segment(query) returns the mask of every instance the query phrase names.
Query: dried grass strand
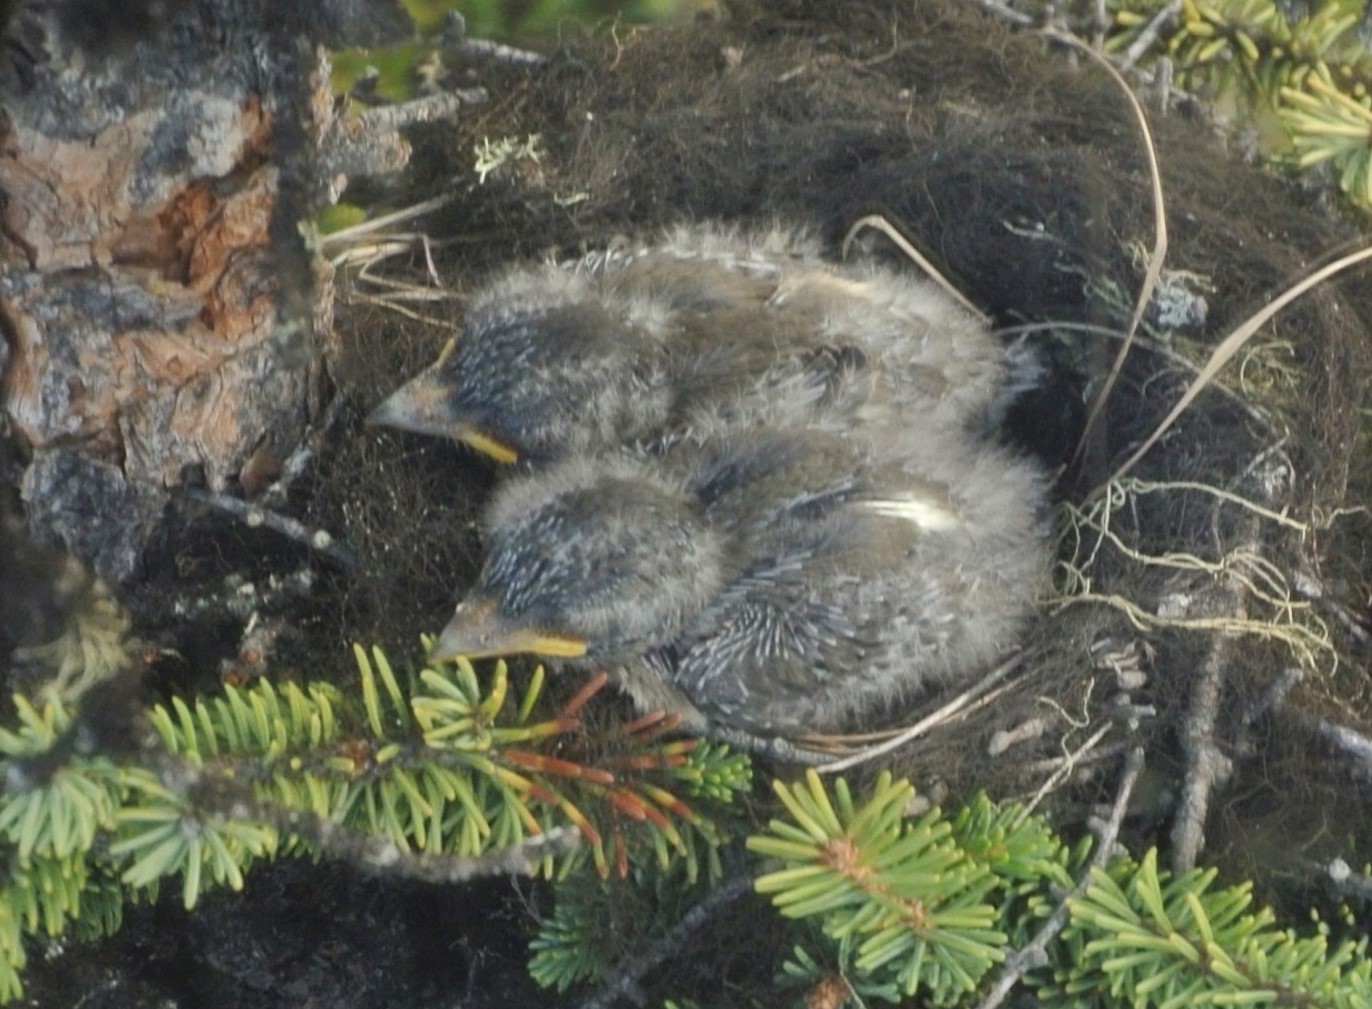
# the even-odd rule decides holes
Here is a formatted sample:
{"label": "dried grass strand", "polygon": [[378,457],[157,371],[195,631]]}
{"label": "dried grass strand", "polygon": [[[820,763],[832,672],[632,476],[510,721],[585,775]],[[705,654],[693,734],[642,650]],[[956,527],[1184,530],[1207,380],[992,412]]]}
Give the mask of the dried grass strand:
{"label": "dried grass strand", "polygon": [[984,323],[990,323],[990,318],[978,308],[964,295],[921,253],[881,214],[863,216],[850,227],[842,242],[842,255],[846,260],[851,245],[857,234],[866,228],[872,228],[884,234],[909,258],[914,262],[936,283],[969,312]]}
{"label": "dried grass strand", "polygon": [[1023,653],[1018,653],[1000,665],[976,684],[912,726],[884,742],[838,760],[816,767],[819,774],[833,774],[897,749],[906,743],[924,734],[931,728],[944,722],[976,700],[1019,666],[1023,660]]}
{"label": "dried grass strand", "polygon": [[1372,258],[1371,245],[1327,265],[1291,287],[1232,331],[1215,350],[1196,378],[1184,392],[1178,402],[1143,443],[1115,472],[1099,490],[1104,489],[1127,473],[1162,437],[1202,391],[1253,335],[1290,303],[1320,283],[1355,265]]}
{"label": "dried grass strand", "polygon": [[1091,408],[1073,456],[1073,464],[1081,459],[1099,416],[1108,400],[1133,344],[1135,334],[1159,281],[1167,253],[1168,239],[1164,194],[1154,139],[1144,110],[1128,84],[1107,58],[1074,37],[1049,30],[1044,32],[1047,37],[1078,49],[1104,68],[1125,95],[1134,114],[1141,133],[1149,171],[1154,219],[1154,242],[1145,275],[1126,334],[1110,370]]}

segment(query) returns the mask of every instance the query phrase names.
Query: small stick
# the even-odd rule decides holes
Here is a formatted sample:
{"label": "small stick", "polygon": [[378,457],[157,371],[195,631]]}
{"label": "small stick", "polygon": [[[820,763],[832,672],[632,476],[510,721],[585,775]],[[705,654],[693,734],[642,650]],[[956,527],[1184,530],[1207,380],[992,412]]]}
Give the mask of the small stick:
{"label": "small stick", "polygon": [[769,760],[808,766],[817,766],[832,759],[833,754],[804,748],[784,738],[760,736],[746,731],[725,726],[709,725],[707,732],[711,737]]}
{"label": "small stick", "polygon": [[1103,50],[1105,41],[1105,35],[1110,23],[1106,8],[1105,0],[1096,0],[1093,7],[1092,30],[1092,38],[1091,45],[1094,50],[1099,51]]}
{"label": "small stick", "polygon": [[1064,757],[1064,762],[1047,778],[1024,808],[1018,820],[1022,822],[1051,791],[1078,766],[1081,760],[1089,755],[1094,748],[1109,732],[1114,727],[1108,723],[1099,728],[1077,749]]}
{"label": "small stick", "polygon": [[974,4],[983,10],[1010,23],[1020,27],[1029,27],[1035,24],[1034,18],[1018,11],[996,0],[973,0]]}
{"label": "small stick", "polygon": [[1332,723],[1322,719],[1315,722],[1314,729],[1322,737],[1347,755],[1363,765],[1364,773],[1372,772],[1372,739],[1350,728]]}
{"label": "small stick", "polygon": [[1144,54],[1152,48],[1166,22],[1177,15],[1181,8],[1181,0],[1170,0],[1148,22],[1120,57],[1119,70],[1124,74],[1134,67]]}
{"label": "small stick", "polygon": [[271,508],[278,507],[286,502],[291,487],[304,473],[323,445],[328,433],[339,419],[342,406],[347,402],[348,396],[340,394],[334,396],[317,423],[311,425],[299,443],[283,463],[279,477],[262,492],[261,499],[263,506]]}
{"label": "small stick", "polygon": [[478,56],[503,62],[529,66],[540,66],[547,62],[548,57],[537,52],[513,47],[485,39],[463,39],[455,44],[454,48]]}
{"label": "small stick", "polygon": [[661,938],[647,946],[642,952],[628,959],[612,971],[601,990],[581,1004],[580,1009],[606,1009],[622,998],[631,998],[645,975],[671,957],[677,955],[694,934],[700,930],[714,914],[751,891],[753,886],[753,876],[741,875],[727,880],[684,914]]}
{"label": "small stick", "polygon": [[533,873],[547,854],[566,854],[580,842],[580,832],[574,827],[559,827],[504,848],[475,856],[420,854],[405,851],[385,837],[358,833],[337,822],[304,810],[291,809],[256,797],[246,784],[213,776],[167,752],[149,748],[149,764],[165,787],[184,798],[193,808],[213,816],[271,826],[283,836],[295,834],[320,851],[369,872],[439,884],[461,883],[486,876]]}
{"label": "small stick", "polygon": [[454,199],[453,194],[446,194],[401,209],[333,232],[320,238],[320,246],[326,248],[331,245],[343,243],[353,243],[364,237],[385,229],[394,224],[411,220],[442,208]]}
{"label": "small stick", "polygon": [[1136,746],[1128,753],[1109,821],[1099,830],[1097,847],[1085,872],[1069,894],[1065,896],[1043,927],[1027,945],[1007,957],[1002,973],[976,1009],[996,1009],[1025,972],[1047,963],[1047,947],[1067,923],[1069,901],[1085,892],[1090,882],[1093,870],[1103,867],[1113,849],[1135,785],[1144,764],[1143,749]]}
{"label": "small stick", "polygon": [[1082,767],[1116,757],[1130,748],[1132,744],[1126,741],[1120,741],[1079,756],[1073,754],[1033,761],[1022,765],[1019,769],[1021,774],[1034,775],[1045,772],[1051,772],[1069,763]]}
{"label": "small stick", "polygon": [[1281,710],[1290,691],[1303,677],[1303,671],[1298,667],[1285,668],[1274,680],[1263,694],[1241,714],[1241,723],[1246,729],[1261,717],[1269,713]]}
{"label": "small stick", "polygon": [[357,556],[349,547],[336,541],[326,530],[312,530],[297,520],[226,495],[199,490],[190,490],[186,493],[191,499],[239,518],[250,528],[265,527],[320,553],[349,570],[357,569],[359,562]]}
{"label": "small stick", "polygon": [[396,104],[371,108],[360,114],[358,124],[349,128],[359,133],[373,132],[383,129],[395,130],[413,124],[453,119],[463,105],[485,103],[489,98],[484,87],[458,90],[445,91]]}
{"label": "small stick", "polygon": [[[1234,637],[1221,634],[1213,637],[1208,654],[1193,687],[1190,705],[1182,727],[1182,744],[1186,757],[1187,771],[1172,832],[1173,849],[1172,858],[1173,869],[1179,875],[1193,868],[1204,841],[1204,826],[1211,793],[1216,785],[1228,778],[1232,763],[1216,746],[1214,728],[1218,715],[1224,677],[1233,649]],[[1227,577],[1218,593],[1218,609],[1225,615],[1241,620],[1247,617],[1246,594],[1239,578]],[[1242,522],[1244,547],[1257,551],[1258,518],[1249,514]]]}

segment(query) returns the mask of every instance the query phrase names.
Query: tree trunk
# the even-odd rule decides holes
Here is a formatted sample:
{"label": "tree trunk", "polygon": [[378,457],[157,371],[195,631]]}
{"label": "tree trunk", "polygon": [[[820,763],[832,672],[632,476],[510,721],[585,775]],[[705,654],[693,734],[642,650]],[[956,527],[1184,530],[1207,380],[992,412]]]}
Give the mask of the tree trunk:
{"label": "tree trunk", "polygon": [[222,0],[125,6],[84,0],[20,11],[10,26],[0,84],[5,98],[0,127],[0,420],[24,460],[21,487],[34,534],[61,543],[112,582],[130,580],[171,490],[189,482],[215,489],[255,488],[297,441],[321,399],[332,298],[329,270],[308,252],[300,228],[321,205],[332,125],[331,96],[310,45],[381,41],[409,25],[397,5],[374,3],[258,3]]}

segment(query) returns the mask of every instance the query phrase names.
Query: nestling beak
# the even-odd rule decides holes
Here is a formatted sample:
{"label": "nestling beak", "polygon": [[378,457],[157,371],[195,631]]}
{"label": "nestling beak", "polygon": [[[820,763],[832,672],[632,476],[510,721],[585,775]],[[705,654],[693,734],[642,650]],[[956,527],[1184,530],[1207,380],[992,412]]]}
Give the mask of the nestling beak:
{"label": "nestling beak", "polygon": [[451,437],[501,463],[512,463],[518,460],[518,452],[505,442],[465,421],[453,418],[448,409],[449,385],[431,367],[400,388],[372,412],[367,419],[368,424],[393,428],[423,434]]}
{"label": "nestling beak", "polygon": [[549,657],[579,657],[586,655],[587,647],[585,640],[574,636],[541,631],[517,625],[499,614],[496,601],[488,599],[469,599],[460,604],[429,654],[430,661],[443,661],[460,656],[474,659],[522,654],[532,654]]}

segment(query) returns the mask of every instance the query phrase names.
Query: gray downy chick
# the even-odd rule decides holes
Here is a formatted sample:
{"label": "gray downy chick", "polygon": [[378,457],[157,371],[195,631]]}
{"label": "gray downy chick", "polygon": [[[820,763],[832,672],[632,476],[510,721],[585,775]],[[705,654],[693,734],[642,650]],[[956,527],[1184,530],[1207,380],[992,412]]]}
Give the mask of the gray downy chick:
{"label": "gray downy chick", "polygon": [[812,424],[838,431],[918,407],[921,423],[945,428],[976,424],[1004,380],[1004,351],[984,326],[931,284],[877,267],[841,267],[823,261],[815,244],[795,228],[748,231],[708,225],[677,227],[654,245],[598,253],[569,264],[515,269],[492,283],[469,307],[464,333],[427,370],[400,389],[372,414],[372,423],[455,438],[502,461],[523,459],[540,462],[618,445],[707,437],[722,427]]}
{"label": "gray downy chick", "polygon": [[812,429],[737,432],[727,438],[676,447],[658,458],[624,453],[603,459],[577,457],[506,484],[489,507],[486,566],[435,645],[433,658],[529,653],[563,660],[578,668],[609,669],[642,709],[660,708],[680,714],[687,729],[718,727],[785,736],[835,729],[933,684],[971,679],[1011,645],[1046,575],[1046,553],[1037,531],[1043,485],[1036,467],[964,437],[932,432],[899,464],[888,461],[895,453]]}

